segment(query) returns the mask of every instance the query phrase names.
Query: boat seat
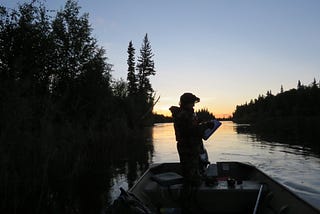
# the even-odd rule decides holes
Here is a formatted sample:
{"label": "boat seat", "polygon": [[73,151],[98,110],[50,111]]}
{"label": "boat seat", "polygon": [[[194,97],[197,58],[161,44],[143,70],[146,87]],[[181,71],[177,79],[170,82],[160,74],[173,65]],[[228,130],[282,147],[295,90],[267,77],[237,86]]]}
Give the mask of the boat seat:
{"label": "boat seat", "polygon": [[169,186],[177,184],[182,184],[183,182],[183,177],[177,173],[173,172],[166,172],[164,173],[156,174],[151,177],[151,179],[158,183],[159,185],[164,186]]}
{"label": "boat seat", "polygon": [[206,172],[207,173],[205,173],[207,177],[212,178],[216,178],[218,175],[218,169],[216,164],[211,164],[207,167]]}
{"label": "boat seat", "polygon": [[207,186],[211,186],[216,184],[218,175],[218,169],[216,164],[211,164],[205,169],[204,178],[205,183]]}

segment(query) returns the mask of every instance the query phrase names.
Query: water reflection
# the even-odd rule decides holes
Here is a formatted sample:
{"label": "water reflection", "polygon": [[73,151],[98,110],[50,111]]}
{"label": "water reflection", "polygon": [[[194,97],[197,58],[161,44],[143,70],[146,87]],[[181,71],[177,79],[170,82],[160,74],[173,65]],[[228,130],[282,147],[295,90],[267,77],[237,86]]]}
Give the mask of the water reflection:
{"label": "water reflection", "polygon": [[[319,157],[319,152],[317,148],[313,148],[306,146],[307,142],[302,142],[296,139],[297,140],[284,140],[284,139],[282,135],[263,133],[260,132],[259,134],[255,133],[248,124],[241,124],[239,125],[234,125],[234,130],[237,134],[242,135],[248,136],[251,140],[252,142],[256,142],[256,146],[261,146],[262,149],[267,147],[271,149],[271,150],[275,148],[283,148],[282,152],[293,153],[293,154]],[[303,139],[302,135],[301,137],[300,135],[299,139]]]}
{"label": "water reflection", "polygon": [[[211,162],[224,161],[234,161],[249,162],[253,164],[270,176],[277,180],[288,187],[311,203],[320,208],[320,157],[316,154],[311,152],[310,149],[301,146],[284,144],[273,141],[262,140],[248,131],[248,126],[244,125],[239,126],[226,120],[222,125],[208,140],[204,142],[206,148]],[[144,143],[134,144],[126,149],[129,155],[115,171],[112,185],[111,197],[113,199],[119,195],[119,188],[120,186],[126,189],[130,188],[135,181],[151,163],[166,162],[175,162],[179,161],[176,145],[173,124],[167,123],[165,124],[157,124],[152,128],[147,131],[144,137]]]}
{"label": "water reflection", "polygon": [[[319,155],[320,153],[320,147],[318,143],[318,139],[315,135],[305,134],[305,132],[296,130],[291,133],[291,134],[287,131],[293,129],[293,127],[286,127],[286,130],[272,132],[268,131],[265,131],[260,129],[256,130],[256,128],[249,125],[238,125],[236,126],[235,127],[235,131],[239,134],[246,134],[250,135],[253,139],[253,141],[270,142],[277,142],[282,143],[287,146],[291,148],[300,148],[304,151],[306,151],[309,153],[315,153]],[[302,127],[301,130],[303,130]]]}
{"label": "water reflection", "polygon": [[179,161],[179,157],[177,152],[175,136],[173,125],[172,123],[165,123],[163,124],[156,124],[154,128],[154,138],[153,138],[155,153],[153,157],[152,162],[158,163],[167,162],[175,162]]}

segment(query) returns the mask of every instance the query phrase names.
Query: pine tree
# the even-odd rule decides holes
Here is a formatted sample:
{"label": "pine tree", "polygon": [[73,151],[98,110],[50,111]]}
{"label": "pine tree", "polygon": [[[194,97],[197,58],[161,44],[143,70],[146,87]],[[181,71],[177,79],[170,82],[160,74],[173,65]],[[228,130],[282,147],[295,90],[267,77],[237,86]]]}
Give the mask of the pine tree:
{"label": "pine tree", "polygon": [[311,85],[313,89],[314,88],[317,88],[317,83],[315,77]]}
{"label": "pine tree", "polygon": [[129,96],[135,94],[137,91],[137,78],[135,72],[135,49],[134,49],[132,41],[130,41],[129,44],[127,52],[128,54],[128,61],[127,59],[128,71],[127,77],[128,85],[128,90]]}
{"label": "pine tree", "polygon": [[148,39],[148,35],[146,34],[143,41],[142,46],[140,50],[140,55],[138,59],[137,69],[138,71],[138,90],[140,94],[146,95],[151,98],[153,90],[152,87],[150,83],[149,76],[154,75],[155,75],[156,71],[154,69],[154,62],[152,58],[155,55],[152,53],[152,49],[150,43]]}
{"label": "pine tree", "polygon": [[270,90],[271,91],[267,91],[266,95],[268,96],[266,97],[271,96],[272,96],[272,91]]}
{"label": "pine tree", "polygon": [[298,79],[297,89],[301,89],[302,87],[301,81],[299,80]]}

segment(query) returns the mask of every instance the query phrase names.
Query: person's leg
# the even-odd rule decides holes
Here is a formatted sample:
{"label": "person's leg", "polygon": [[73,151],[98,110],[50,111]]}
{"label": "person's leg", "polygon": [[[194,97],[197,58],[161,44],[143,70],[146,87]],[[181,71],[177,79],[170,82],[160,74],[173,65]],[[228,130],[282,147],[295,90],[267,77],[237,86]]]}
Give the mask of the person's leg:
{"label": "person's leg", "polygon": [[192,186],[197,186],[201,184],[201,177],[199,168],[200,164],[199,157],[199,151],[195,148],[191,148],[186,146],[182,146],[182,145],[178,143],[177,146],[178,151],[180,160],[182,175],[184,178],[186,183],[188,183]]}

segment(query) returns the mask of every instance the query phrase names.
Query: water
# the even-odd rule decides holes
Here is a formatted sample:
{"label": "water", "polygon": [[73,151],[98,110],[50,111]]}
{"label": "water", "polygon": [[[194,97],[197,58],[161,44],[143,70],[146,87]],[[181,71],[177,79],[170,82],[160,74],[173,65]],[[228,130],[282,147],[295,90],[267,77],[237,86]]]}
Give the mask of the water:
{"label": "water", "polygon": [[[237,133],[237,125],[229,121],[224,121],[221,126],[208,140],[204,142],[206,148],[211,162],[224,161],[234,161],[249,162],[282,184],[286,186],[301,197],[320,209],[320,157],[309,150],[300,146],[296,146],[258,140],[254,135],[247,133]],[[149,130],[150,136],[147,137],[146,144],[153,144],[152,151],[148,161],[150,163],[175,162],[179,161],[175,140],[173,125],[172,123],[166,123],[164,124],[157,124]],[[130,188],[129,183],[134,183],[134,181],[128,181],[128,175],[119,173],[113,179],[111,195],[112,200],[119,195],[119,187],[126,189]],[[137,175],[141,175],[145,169],[137,170]]]}

